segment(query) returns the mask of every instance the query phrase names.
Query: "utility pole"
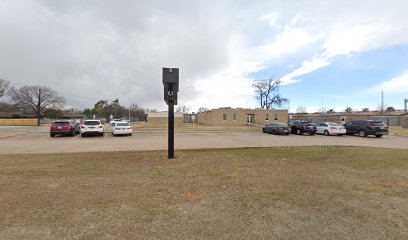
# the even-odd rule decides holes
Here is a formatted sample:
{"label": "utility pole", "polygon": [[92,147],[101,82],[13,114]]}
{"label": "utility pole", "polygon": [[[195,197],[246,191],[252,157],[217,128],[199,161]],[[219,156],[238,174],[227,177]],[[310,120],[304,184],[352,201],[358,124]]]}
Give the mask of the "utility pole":
{"label": "utility pole", "polygon": [[131,88],[129,88],[129,124],[131,121]]}
{"label": "utility pole", "polygon": [[322,122],[324,122],[324,97],[322,97],[321,100],[321,106],[322,118]]}
{"label": "utility pole", "polygon": [[382,89],[381,96],[381,115],[383,115],[384,111],[384,98],[383,91]]}

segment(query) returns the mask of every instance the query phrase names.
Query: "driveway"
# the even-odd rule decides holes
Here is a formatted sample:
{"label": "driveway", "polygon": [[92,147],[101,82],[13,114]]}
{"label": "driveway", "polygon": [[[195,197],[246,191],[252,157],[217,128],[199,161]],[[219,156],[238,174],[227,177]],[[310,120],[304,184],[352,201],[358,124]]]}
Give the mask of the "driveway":
{"label": "driveway", "polygon": [[[50,138],[47,129],[43,127],[21,128],[15,127],[8,130],[7,134],[0,135],[0,154],[37,153],[58,153],[77,152],[110,151],[149,150],[167,150],[167,131],[138,131],[134,132],[133,136],[114,137],[109,133],[105,133],[104,137],[87,137],[83,138],[78,135],[74,137],[60,137]],[[346,146],[360,146],[390,148],[408,149],[408,137],[394,136],[385,136],[382,138],[369,137],[363,138],[356,136],[327,136],[317,135],[311,136],[305,135],[299,136],[295,135],[283,136],[279,136],[250,131],[237,132],[227,131],[212,131],[188,132],[184,131],[175,133],[175,149],[225,148],[262,147],[287,146],[333,146],[337,145]],[[4,133],[5,131],[4,127],[0,127],[0,131]]]}

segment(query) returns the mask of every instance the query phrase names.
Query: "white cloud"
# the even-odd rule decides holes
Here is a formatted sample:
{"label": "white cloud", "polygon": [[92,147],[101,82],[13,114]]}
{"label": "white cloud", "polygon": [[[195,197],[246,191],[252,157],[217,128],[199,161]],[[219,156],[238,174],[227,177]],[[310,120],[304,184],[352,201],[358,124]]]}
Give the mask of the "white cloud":
{"label": "white cloud", "polygon": [[390,80],[382,82],[379,84],[364,91],[368,94],[377,94],[383,91],[388,94],[399,93],[408,93],[408,70],[407,70],[399,76],[396,77]]}
{"label": "white cloud", "polygon": [[299,80],[293,79],[300,76],[301,76],[314,71],[323,67],[330,65],[330,63],[322,59],[315,59],[313,60],[304,61],[301,67],[298,68],[292,72],[288,74],[287,74],[281,78],[282,81],[282,85],[285,85],[295,83],[301,81]]}

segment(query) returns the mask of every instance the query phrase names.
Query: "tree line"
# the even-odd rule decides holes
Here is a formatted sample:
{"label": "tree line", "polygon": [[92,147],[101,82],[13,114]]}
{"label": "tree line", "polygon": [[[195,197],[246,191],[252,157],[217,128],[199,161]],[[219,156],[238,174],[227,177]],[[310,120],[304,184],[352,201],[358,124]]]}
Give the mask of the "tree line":
{"label": "tree line", "polygon": [[[133,121],[146,121],[148,112],[155,112],[158,110],[142,108],[137,104],[131,104],[129,108],[120,105],[118,98],[112,101],[106,100],[100,100],[96,102],[92,108],[87,108],[83,110],[73,109],[62,109],[65,105],[65,98],[61,96],[54,90],[46,86],[34,85],[28,85],[17,88],[10,85],[10,83],[0,78],[0,111],[7,112],[16,112],[24,114],[33,114],[37,119],[37,123],[39,126],[41,118],[48,118],[55,119],[62,118],[68,114],[84,114],[90,118],[104,118],[108,121],[111,114],[116,118],[129,118]],[[8,102],[1,101],[8,96]],[[19,114],[15,114],[14,117],[18,117]]]}

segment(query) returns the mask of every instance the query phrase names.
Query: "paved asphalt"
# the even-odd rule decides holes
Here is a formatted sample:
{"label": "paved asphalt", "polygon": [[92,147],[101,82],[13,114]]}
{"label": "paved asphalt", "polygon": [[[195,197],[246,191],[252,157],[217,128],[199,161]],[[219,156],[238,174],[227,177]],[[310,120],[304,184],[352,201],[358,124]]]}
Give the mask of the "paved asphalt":
{"label": "paved asphalt", "polygon": [[[49,137],[48,128],[39,127],[0,127],[0,154],[37,153],[54,153],[108,151],[149,150],[167,150],[167,131],[138,131],[134,132],[133,136],[113,137],[110,133],[105,133],[104,137],[81,137],[77,135],[73,137],[57,137],[53,138]],[[375,147],[408,149],[408,137],[392,136],[385,136],[381,138],[368,137],[364,138],[356,136],[327,136],[317,135],[311,136],[305,135],[299,136],[295,135],[283,136],[272,135],[254,131],[244,131],[240,132],[224,131],[192,131],[188,132],[176,132],[175,137],[175,149],[224,148],[259,147],[290,146],[331,146],[335,145],[348,146],[362,146]]]}

